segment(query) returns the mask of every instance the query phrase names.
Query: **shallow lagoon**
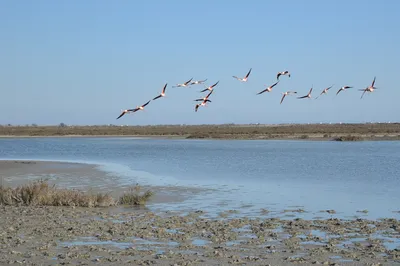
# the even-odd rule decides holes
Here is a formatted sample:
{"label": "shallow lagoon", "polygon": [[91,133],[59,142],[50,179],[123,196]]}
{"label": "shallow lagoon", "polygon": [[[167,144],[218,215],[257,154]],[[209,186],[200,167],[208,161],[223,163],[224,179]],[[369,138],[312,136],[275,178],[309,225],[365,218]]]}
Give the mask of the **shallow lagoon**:
{"label": "shallow lagoon", "polygon": [[[190,199],[176,203],[156,203],[148,206],[152,210],[189,211],[200,209],[205,210],[208,215],[215,216],[222,211],[236,209],[236,216],[275,216],[293,218],[293,216],[306,218],[323,217],[354,218],[356,216],[373,219],[385,217],[399,218],[400,203],[400,142],[392,141],[355,142],[250,140],[178,140],[135,138],[105,138],[14,138],[0,139],[0,159],[48,160],[77,162],[98,164],[100,169],[118,177],[119,186],[138,183],[147,185],[196,187],[205,188],[205,192],[193,195]],[[329,214],[321,211],[334,209],[337,214]]]}

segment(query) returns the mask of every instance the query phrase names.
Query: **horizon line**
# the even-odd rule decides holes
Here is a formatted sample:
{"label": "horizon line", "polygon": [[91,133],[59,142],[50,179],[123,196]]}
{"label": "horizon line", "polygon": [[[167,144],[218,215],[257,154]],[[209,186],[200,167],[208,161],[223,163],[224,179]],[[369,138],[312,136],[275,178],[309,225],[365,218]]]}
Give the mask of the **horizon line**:
{"label": "horizon line", "polygon": [[93,127],[97,126],[110,127],[141,127],[164,126],[261,126],[266,125],[270,126],[291,125],[351,125],[358,124],[356,125],[369,124],[399,124],[400,121],[392,121],[383,122],[375,121],[377,122],[370,121],[372,122],[323,122],[301,123],[228,123],[192,124],[158,124],[136,125],[129,125],[105,124],[88,124],[84,125],[74,124],[70,124],[68,125],[64,123],[54,124],[38,124],[34,123],[30,124],[0,124],[0,127],[89,127],[93,126]]}

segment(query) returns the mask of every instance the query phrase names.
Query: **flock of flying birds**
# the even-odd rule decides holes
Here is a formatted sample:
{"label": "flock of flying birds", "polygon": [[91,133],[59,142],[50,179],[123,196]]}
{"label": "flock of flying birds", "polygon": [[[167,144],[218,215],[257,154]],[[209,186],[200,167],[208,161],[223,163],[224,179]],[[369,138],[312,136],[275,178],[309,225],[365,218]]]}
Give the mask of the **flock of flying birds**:
{"label": "flock of flying birds", "polygon": [[[216,82],[216,83],[210,86],[206,86],[201,92],[205,92],[209,91],[206,96],[202,98],[196,99],[193,101],[200,102],[195,105],[195,112],[197,112],[199,107],[204,106],[209,103],[211,103],[210,97],[214,90],[214,87],[218,85],[219,81]],[[152,101],[164,97],[166,92],[167,84],[165,84],[160,94],[152,99],[148,101],[144,104],[135,108],[123,110],[121,114],[116,118],[118,119],[128,113],[133,113],[143,109]],[[287,71],[278,72],[276,77],[277,81],[263,90],[257,93],[257,95],[272,91],[272,88],[279,84],[280,80],[280,76],[284,75],[290,78],[291,74]],[[192,85],[200,85],[205,83],[208,79],[202,80],[192,81],[193,79],[193,78],[181,84],[177,84],[171,87],[188,87]],[[359,89],[359,91],[362,91],[361,100],[366,92],[372,93],[376,89],[375,84],[376,77],[373,78],[372,84],[364,89]],[[235,76],[231,76],[241,82],[247,82],[252,69],[251,67],[247,74],[242,78]],[[288,91],[284,92],[280,101],[281,105],[286,96],[293,94],[297,94],[297,91]],[[299,99],[312,98],[311,95],[313,88],[311,88],[307,94],[300,97],[296,97]],[[325,88],[315,99],[319,98],[322,95],[327,93],[333,86]],[[337,91],[336,95],[343,91],[353,87],[347,85],[342,87]]]}

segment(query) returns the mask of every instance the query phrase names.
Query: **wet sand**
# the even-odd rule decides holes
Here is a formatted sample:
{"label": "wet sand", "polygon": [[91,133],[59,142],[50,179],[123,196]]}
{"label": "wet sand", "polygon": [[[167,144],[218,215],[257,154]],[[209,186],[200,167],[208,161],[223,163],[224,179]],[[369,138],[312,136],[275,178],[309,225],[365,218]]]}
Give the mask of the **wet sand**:
{"label": "wet sand", "polygon": [[[232,264],[249,265],[291,265],[299,263],[307,265],[313,264],[334,265],[400,265],[400,221],[396,219],[384,219],[376,220],[358,219],[346,220],[333,218],[305,220],[294,217],[290,219],[271,218],[266,210],[261,210],[258,218],[237,217],[238,210],[225,211],[216,218],[209,218],[205,209],[192,212],[154,212],[144,208],[126,208],[120,207],[98,208],[0,206],[0,265],[11,264],[44,265],[152,265],[228,265]],[[28,180],[44,176],[51,176],[49,181],[66,188],[74,184],[81,184],[80,189],[85,190],[87,184],[97,191],[112,190],[117,194],[125,188],[117,185],[117,179],[106,181],[112,177],[97,169],[95,165],[53,162],[17,161],[0,161],[0,177],[4,177],[4,185],[13,186],[24,183]],[[184,200],[185,196],[177,196],[187,190],[178,187],[174,193],[174,197],[164,198],[160,196],[154,201],[173,200]],[[162,194],[171,188],[155,188],[155,193]]]}
{"label": "wet sand", "polygon": [[[49,184],[54,184],[62,188],[78,189],[83,191],[87,191],[107,193],[116,198],[123,194],[130,186],[133,186],[137,183],[133,181],[131,185],[124,182],[120,182],[120,177],[114,174],[99,170],[99,165],[78,163],[43,161],[19,160],[0,160],[0,181],[5,186],[14,187],[32,181],[40,179],[48,179]],[[192,195],[201,191],[200,189],[181,187],[177,186],[173,187],[147,186],[141,186],[144,192],[149,188],[156,193],[149,203],[156,203],[175,202],[182,201]]]}

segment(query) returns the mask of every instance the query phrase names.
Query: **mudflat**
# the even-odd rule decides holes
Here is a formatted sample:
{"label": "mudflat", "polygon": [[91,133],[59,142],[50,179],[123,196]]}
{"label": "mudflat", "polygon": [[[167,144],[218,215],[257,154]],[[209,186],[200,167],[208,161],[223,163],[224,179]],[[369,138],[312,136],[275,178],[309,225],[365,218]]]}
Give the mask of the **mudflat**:
{"label": "mudflat", "polygon": [[[400,221],[392,218],[372,220],[358,218],[349,220],[334,218],[334,212],[329,219],[278,218],[269,216],[268,210],[262,209],[258,218],[249,218],[240,216],[240,210],[232,210],[221,212],[218,216],[208,215],[206,210],[170,212],[160,211],[154,212],[145,207],[138,208],[117,206],[104,208],[55,207],[51,206],[0,206],[0,265],[13,264],[42,265],[146,265],[154,264],[165,265],[228,265],[232,264],[261,265],[291,265],[295,263],[337,265],[393,265],[400,264]],[[4,186],[15,186],[51,174],[49,181],[60,186],[67,187],[77,183],[82,185],[78,188],[86,191],[89,187],[96,191],[111,191],[117,194],[124,190],[124,186],[117,186],[113,177],[102,172],[93,165],[74,163],[34,161],[0,161],[0,175]],[[152,187],[158,197],[152,200],[160,202],[183,200],[188,197],[187,190],[182,188],[163,188]]]}
{"label": "mudflat", "polygon": [[400,123],[366,123],[364,124],[295,124],[273,125],[263,124],[237,125],[232,124],[214,125],[165,125],[143,126],[116,126],[116,125],[104,126],[0,126],[0,137],[53,137],[57,136],[74,137],[98,137],[117,136],[165,138],[213,139],[296,139],[353,141],[364,140],[400,140]]}
{"label": "mudflat", "polygon": [[55,265],[177,265],[228,265],[232,264],[251,265],[291,265],[295,263],[337,265],[393,265],[400,264],[400,249],[390,245],[389,239],[399,238],[400,224],[398,220],[386,219],[375,221],[361,219],[353,220],[328,219],[324,220],[304,220],[300,219],[286,220],[275,218],[234,218],[234,212],[221,213],[221,217],[212,219],[204,217],[205,213],[200,210],[196,212],[182,214],[178,213],[154,213],[150,211],[136,209],[104,208],[30,207],[1,207],[0,220],[0,264]]}

